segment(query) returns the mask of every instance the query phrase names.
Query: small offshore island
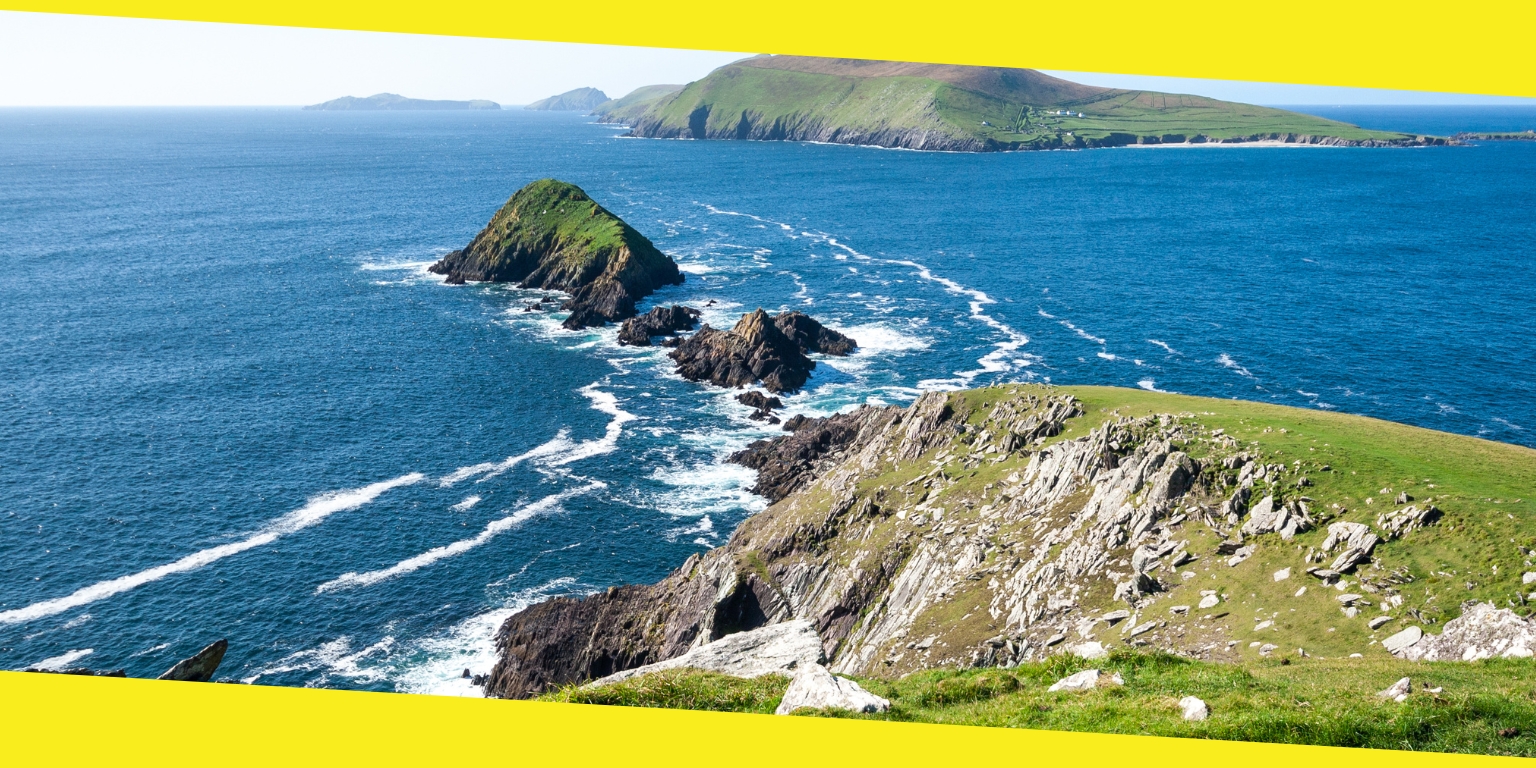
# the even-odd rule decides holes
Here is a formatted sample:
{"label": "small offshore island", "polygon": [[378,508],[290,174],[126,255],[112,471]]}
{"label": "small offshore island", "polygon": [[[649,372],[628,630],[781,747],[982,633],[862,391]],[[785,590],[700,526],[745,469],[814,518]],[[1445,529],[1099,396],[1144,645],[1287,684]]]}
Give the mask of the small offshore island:
{"label": "small offshore island", "polygon": [[1449,144],[1444,138],[1371,130],[1301,113],[1194,96],[1087,86],[1024,69],[791,56],[760,56],[729,64],[686,86],[651,86],[593,108],[600,121],[628,125],[634,137],[821,142],[936,151],[981,152],[1113,147],[1132,145],[1270,142],[1340,146],[1389,147]]}

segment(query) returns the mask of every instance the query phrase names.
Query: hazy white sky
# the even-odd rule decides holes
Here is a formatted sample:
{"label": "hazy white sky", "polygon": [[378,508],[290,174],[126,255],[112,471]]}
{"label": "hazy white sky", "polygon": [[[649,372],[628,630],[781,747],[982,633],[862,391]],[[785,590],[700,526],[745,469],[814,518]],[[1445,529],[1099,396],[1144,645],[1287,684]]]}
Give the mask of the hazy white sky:
{"label": "hazy white sky", "polygon": [[[465,38],[56,15],[0,11],[0,106],[257,105],[297,105],[315,103],[342,96],[393,92],[416,98],[494,100],[506,105],[522,104],[579,87],[594,86],[617,98],[640,85],[695,81],[716,67],[751,54]],[[1244,83],[1206,80],[1053,72],[1058,76],[1090,84],[1189,93],[1260,104],[1422,104],[1517,103],[1536,104],[1536,100],[1409,92]]]}

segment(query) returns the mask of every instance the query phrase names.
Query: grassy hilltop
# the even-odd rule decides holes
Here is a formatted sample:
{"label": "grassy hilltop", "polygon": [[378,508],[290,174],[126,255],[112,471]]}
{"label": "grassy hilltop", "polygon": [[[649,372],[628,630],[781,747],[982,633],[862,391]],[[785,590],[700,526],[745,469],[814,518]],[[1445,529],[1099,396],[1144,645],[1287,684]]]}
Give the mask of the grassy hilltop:
{"label": "grassy hilltop", "polygon": [[[1435,634],[1471,600],[1532,615],[1522,574],[1536,569],[1536,450],[1355,416],[1257,403],[1111,388],[1012,385],[950,394],[945,407],[963,424],[915,461],[882,461],[856,477],[858,497],[879,502],[875,513],[845,522],[841,533],[814,545],[831,572],[871,559],[915,524],[906,510],[942,509],[942,522],[913,531],[922,541],[987,537],[973,576],[943,584],[940,599],[914,609],[909,630],[882,641],[863,667],[846,663],[857,629],[837,652],[848,673],[894,705],[881,719],[1536,756],[1536,658],[1416,663],[1394,658],[1380,640],[1412,624]],[[1059,514],[1084,504],[1086,489],[1022,518],[997,517],[1016,493],[1028,494],[1030,461],[1094,435],[1118,424],[1146,424],[1201,466],[1201,482],[1162,524],[1195,558],[1151,572],[1164,582],[1161,591],[1130,604],[1136,615],[1117,623],[1095,618],[1126,607],[1110,578],[1090,573],[1058,626],[1067,626],[1068,640],[1007,668],[977,664],[974,651],[1005,628],[1000,614],[985,609],[1005,575],[1023,558],[1074,543],[1040,536],[1066,524]],[[569,687],[543,697],[559,701],[772,712],[789,681],[781,676],[744,680],[703,672],[673,670],[594,689]],[[1235,563],[1217,550],[1225,524],[1198,523],[1233,486],[1221,462],[1240,449],[1266,470],[1252,494],[1307,503],[1317,524],[1287,540],[1276,533],[1247,536],[1252,555]],[[1381,531],[1380,514],[1401,508],[1400,494],[1442,511],[1440,520],[1378,544],[1369,560],[1333,587],[1306,573],[1320,549],[1330,523],[1358,521]],[[828,530],[823,486],[814,484],[746,522],[724,552],[771,578],[778,562],[807,562],[756,549],[770,530]],[[1066,394],[1075,399],[1082,413],[1020,454],[1007,437],[1025,402],[1045,403]],[[1082,693],[1047,693],[1050,682],[1084,667],[1122,671],[1125,686]],[[1211,704],[1209,721],[1183,722],[1175,702],[1191,694]],[[1413,677],[1415,693],[1401,704],[1374,695],[1401,677]],[[1091,662],[1062,651],[1086,639],[1101,642],[1111,655]],[[1054,629],[1047,627],[1019,639],[1034,648]],[[1199,610],[1203,591],[1220,595],[1220,605]],[[1338,599],[1345,593],[1364,592],[1351,612]],[[906,640],[927,637],[917,650]]]}
{"label": "grassy hilltop", "polygon": [[677,92],[655,95],[613,111],[597,110],[607,120],[630,124],[634,135],[642,137],[818,141],[934,150],[985,151],[1096,147],[1135,144],[1271,140],[1344,145],[1410,145],[1440,141],[1398,133],[1367,130],[1344,123],[1298,113],[1195,96],[1092,87],[1051,77],[1032,70],[783,56],[751,58],[722,67]]}

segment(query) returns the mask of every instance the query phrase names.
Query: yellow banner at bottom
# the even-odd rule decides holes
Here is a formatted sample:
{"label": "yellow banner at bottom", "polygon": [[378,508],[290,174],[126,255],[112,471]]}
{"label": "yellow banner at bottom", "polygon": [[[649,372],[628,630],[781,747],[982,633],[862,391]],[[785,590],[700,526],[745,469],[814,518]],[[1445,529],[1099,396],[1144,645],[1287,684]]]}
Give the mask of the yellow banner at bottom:
{"label": "yellow banner at bottom", "polygon": [[429,765],[542,764],[638,766],[703,763],[736,765],[943,766],[1051,765],[1078,768],[1098,765],[1276,767],[1326,763],[1399,768],[1514,765],[1519,758],[1509,758],[1061,732],[459,698],[417,695],[0,672],[0,709],[6,765],[71,764],[115,765],[310,764]]}

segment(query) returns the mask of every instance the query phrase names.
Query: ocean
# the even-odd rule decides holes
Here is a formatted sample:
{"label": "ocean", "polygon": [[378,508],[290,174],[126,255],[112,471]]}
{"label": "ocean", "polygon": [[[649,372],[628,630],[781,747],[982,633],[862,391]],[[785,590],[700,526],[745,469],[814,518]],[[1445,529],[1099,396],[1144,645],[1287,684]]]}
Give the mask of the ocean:
{"label": "ocean", "polygon": [[[748,492],[753,474],[722,459],[774,431],[726,392],[679,379],[662,350],[617,346],[615,328],[562,331],[557,313],[523,311],[540,293],[502,285],[446,286],[425,267],[468,241],[516,188],[543,176],[575,182],[677,259],[688,279],[642,304],[690,303],[718,328],[753,308],[803,310],[857,339],[853,357],[824,359],[783,413],[827,414],[863,403],[905,404],[923,391],[1015,381],[1108,384],[1355,413],[1536,447],[1536,142],[1416,149],[1199,147],[966,155],[803,144],[637,140],[576,114],[520,112],[349,113],[230,109],[0,109],[0,651],[0,668],[89,666],[151,677],[220,636],[231,644],[219,677],[255,683],[477,695],[462,673],[485,673],[494,662],[493,631],[508,614],[541,599],[658,579],[692,553],[717,545],[766,502]],[[1536,127],[1535,108],[1306,108],[1371,127],[1439,133]]]}

